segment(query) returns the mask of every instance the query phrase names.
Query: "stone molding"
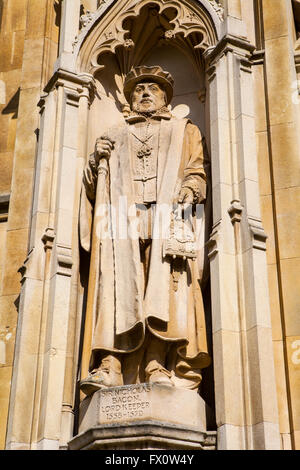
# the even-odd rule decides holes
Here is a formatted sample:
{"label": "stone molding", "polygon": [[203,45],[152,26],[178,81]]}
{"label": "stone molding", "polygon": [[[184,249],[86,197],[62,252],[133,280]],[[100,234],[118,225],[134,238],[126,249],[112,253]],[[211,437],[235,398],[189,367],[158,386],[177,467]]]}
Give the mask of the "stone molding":
{"label": "stone molding", "polygon": [[56,245],[56,249],[57,269],[57,274],[60,275],[64,276],[71,277],[72,273],[73,260],[72,259],[72,251],[69,247],[60,245]]}
{"label": "stone molding", "polygon": [[205,432],[192,430],[188,428],[172,425],[162,422],[146,421],[142,421],[137,423],[129,423],[118,425],[94,427],[72,439],[69,443],[68,450],[130,450],[164,449],[183,450],[216,450],[216,432]]}
{"label": "stone molding", "polygon": [[[78,73],[71,72],[67,70],[62,69],[58,69],[51,78],[44,90],[45,93],[41,97],[41,99],[38,104],[41,108],[44,106],[47,95],[54,89],[61,86],[71,88],[68,92],[68,97],[73,101],[78,101],[82,95],[86,94],[89,100],[90,106],[95,97],[96,88],[95,81],[93,76],[87,73]],[[77,91],[74,95],[74,88]]]}
{"label": "stone molding", "polygon": [[264,251],[268,250],[267,249],[266,244],[268,237],[263,228],[261,220],[259,219],[248,216],[248,220],[249,230],[252,238],[253,248]]}
{"label": "stone molding", "polygon": [[234,35],[227,34],[223,36],[223,37],[214,48],[211,48],[206,51],[205,56],[207,62],[210,67],[214,65],[225,55],[229,52],[235,53],[241,57],[247,64],[251,59],[255,50],[255,46],[245,39]]}

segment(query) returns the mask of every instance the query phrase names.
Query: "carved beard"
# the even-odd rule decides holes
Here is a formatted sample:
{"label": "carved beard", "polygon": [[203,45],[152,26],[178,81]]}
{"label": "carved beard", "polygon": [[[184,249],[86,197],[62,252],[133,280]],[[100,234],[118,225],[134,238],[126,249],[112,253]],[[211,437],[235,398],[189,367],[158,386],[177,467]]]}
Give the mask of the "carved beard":
{"label": "carved beard", "polygon": [[153,116],[154,115],[158,115],[163,114],[169,112],[169,110],[165,104],[164,106],[157,110],[151,111],[145,111],[141,112],[138,108],[135,110],[131,110],[131,114],[132,113],[143,116],[148,118]]}

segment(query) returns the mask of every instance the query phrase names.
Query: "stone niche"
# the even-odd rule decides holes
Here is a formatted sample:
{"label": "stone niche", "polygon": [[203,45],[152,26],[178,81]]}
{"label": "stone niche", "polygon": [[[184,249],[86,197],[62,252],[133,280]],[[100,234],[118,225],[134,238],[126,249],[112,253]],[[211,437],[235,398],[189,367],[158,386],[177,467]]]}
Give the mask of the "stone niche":
{"label": "stone niche", "polygon": [[[112,126],[124,121],[128,108],[123,92],[124,77],[132,67],[139,65],[158,65],[172,74],[175,83],[174,96],[169,110],[178,118],[188,118],[200,128],[202,134],[205,138],[209,128],[209,111],[206,96],[207,80],[203,53],[213,39],[206,36],[202,24],[202,20],[195,12],[176,2],[166,9],[165,2],[142,2],[143,6],[133,14],[133,7],[128,16],[124,13],[115,22],[115,26],[103,30],[101,38],[99,32],[94,54],[91,46],[92,40],[82,45],[81,66],[87,63],[87,56],[91,65],[87,71],[93,74],[96,86],[95,97],[90,106],[86,140],[89,154],[93,152],[96,138]],[[76,436],[69,442],[69,449],[74,450],[83,449],[87,450],[108,449],[122,450],[127,449],[216,449],[216,431],[206,431],[214,428],[212,407],[214,398],[212,373],[206,371],[202,389],[205,400],[200,396],[199,392],[155,384],[139,384],[99,390],[91,397],[82,399],[79,408],[79,423]],[[118,31],[126,31],[120,40]],[[96,31],[91,33],[96,39]],[[209,330],[210,321],[209,317],[207,322]],[[207,213],[211,209],[207,204]],[[207,235],[210,228],[207,223]]]}
{"label": "stone niche", "polygon": [[[204,136],[206,136],[208,114],[206,106],[206,86],[205,65],[202,52],[206,48],[201,49],[202,42],[208,42],[203,31],[197,32],[197,22],[202,22],[195,13],[181,5],[176,8],[165,5],[160,13],[161,2],[141,2],[144,6],[134,14],[130,8],[127,17],[125,12],[120,16],[124,19],[116,21],[116,26],[105,30],[103,36],[106,40],[102,39],[95,49],[95,53],[85,50],[85,43],[82,47],[82,56],[89,54],[91,58],[89,72],[94,75],[97,91],[90,112],[88,135],[88,144],[90,153],[94,150],[94,143],[96,138],[110,127],[122,121],[128,108],[128,104],[123,94],[123,85],[125,76],[133,66],[142,65],[159,65],[172,74],[175,82],[174,96],[171,104],[172,110],[176,116],[190,118],[195,124],[199,126]],[[119,30],[123,31],[123,36],[119,40]],[[83,58],[81,66],[86,65]]]}

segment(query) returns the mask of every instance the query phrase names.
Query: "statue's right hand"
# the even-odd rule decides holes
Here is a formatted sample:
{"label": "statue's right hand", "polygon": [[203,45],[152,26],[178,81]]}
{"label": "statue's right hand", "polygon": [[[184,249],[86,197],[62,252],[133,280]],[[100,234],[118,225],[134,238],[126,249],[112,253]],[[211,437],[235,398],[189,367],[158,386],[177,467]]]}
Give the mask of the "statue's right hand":
{"label": "statue's right hand", "polygon": [[114,143],[108,138],[106,137],[101,137],[96,140],[95,151],[96,156],[100,159],[101,158],[105,158],[109,159],[113,148]]}

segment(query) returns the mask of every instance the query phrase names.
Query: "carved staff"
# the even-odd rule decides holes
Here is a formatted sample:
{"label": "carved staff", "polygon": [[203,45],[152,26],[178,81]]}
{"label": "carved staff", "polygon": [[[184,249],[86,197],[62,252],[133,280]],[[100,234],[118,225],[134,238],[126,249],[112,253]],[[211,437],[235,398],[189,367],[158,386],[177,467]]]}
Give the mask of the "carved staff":
{"label": "carved staff", "polygon": [[[97,305],[94,297],[98,295],[98,286],[96,286],[96,280],[99,279],[98,273],[99,271],[99,253],[95,252],[101,248],[97,242],[97,238],[101,237],[100,228],[102,215],[97,212],[97,207],[104,207],[107,202],[105,198],[106,190],[106,183],[109,172],[108,157],[101,157],[99,161],[97,176],[97,187],[94,207],[96,208],[94,217],[90,264],[90,271],[88,292],[93,294],[88,295],[85,321],[84,336],[81,369],[81,377],[87,377],[89,373],[89,369],[94,323],[94,318],[93,305]],[[114,143],[108,136],[102,137],[102,138],[110,141],[113,147]]]}

